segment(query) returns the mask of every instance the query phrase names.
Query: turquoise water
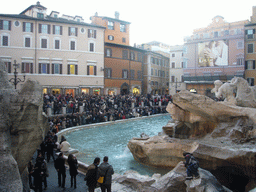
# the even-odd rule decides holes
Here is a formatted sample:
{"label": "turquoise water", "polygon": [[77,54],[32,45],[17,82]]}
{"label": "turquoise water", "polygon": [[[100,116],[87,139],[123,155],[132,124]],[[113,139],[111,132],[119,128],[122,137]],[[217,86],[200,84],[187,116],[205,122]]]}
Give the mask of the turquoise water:
{"label": "turquoise water", "polygon": [[65,136],[67,140],[71,145],[71,147],[79,150],[79,154],[76,155],[79,161],[81,161],[87,164],[91,164],[95,157],[101,157],[101,162],[104,156],[109,156],[109,162],[113,167],[115,172],[121,174],[128,170],[134,170],[144,175],[151,175],[155,173],[159,173],[164,174],[170,170],[154,168],[142,165],[136,161],[134,159],[132,155],[127,146],[130,139],[134,137],[140,137],[140,134],[143,132],[150,136],[156,135],[162,131],[162,127],[167,124],[170,119],[170,115],[165,115],[163,116],[159,116],[137,120],[111,125],[103,126],[75,131],[70,133]]}

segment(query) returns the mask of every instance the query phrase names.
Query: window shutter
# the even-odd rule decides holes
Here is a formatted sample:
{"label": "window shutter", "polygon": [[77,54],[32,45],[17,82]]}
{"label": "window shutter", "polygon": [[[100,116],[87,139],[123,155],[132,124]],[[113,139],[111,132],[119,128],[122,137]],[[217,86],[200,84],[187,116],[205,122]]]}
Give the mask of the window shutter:
{"label": "window shutter", "polygon": [[245,34],[248,35],[248,30],[245,30]]}
{"label": "window shutter", "polygon": [[245,61],[245,71],[248,67],[248,61]]}
{"label": "window shutter", "polygon": [[94,37],[96,40],[96,30],[94,30]]}
{"label": "window shutter", "polygon": [[253,69],[255,69],[255,60],[253,60]]}
{"label": "window shutter", "polygon": [[94,74],[96,77],[97,73],[97,66],[94,66]]}
{"label": "window shutter", "polygon": [[41,74],[41,63],[39,63],[39,74]]}
{"label": "window shutter", "polygon": [[122,70],[122,78],[124,78],[124,70]]}
{"label": "window shutter", "polygon": [[112,57],[112,49],[110,49],[110,57]]}
{"label": "window shutter", "polygon": [[75,65],[75,74],[78,75],[78,65]]}
{"label": "window shutter", "polygon": [[9,30],[11,30],[11,21],[9,21]]}
{"label": "window shutter", "polygon": [[62,64],[59,64],[59,69],[60,67],[59,73],[62,74]]}
{"label": "window shutter", "polygon": [[31,23],[31,32],[33,32],[33,23]]}
{"label": "window shutter", "polygon": [[70,37],[71,34],[71,30],[69,26],[68,28],[68,34]]}
{"label": "window shutter", "polygon": [[112,79],[112,67],[110,70],[110,76]]}
{"label": "window shutter", "polygon": [[11,62],[8,62],[8,73],[11,73]]}
{"label": "window shutter", "polygon": [[4,29],[3,28],[3,20],[0,20],[0,30]]}
{"label": "window shutter", "polygon": [[70,65],[67,66],[68,70],[67,68],[68,71],[68,74],[70,74]]}
{"label": "window shutter", "polygon": [[90,38],[90,29],[88,29],[88,38]]}
{"label": "window shutter", "polygon": [[50,74],[50,64],[47,64],[47,74]]}
{"label": "window shutter", "polygon": [[30,63],[30,73],[33,74],[33,63]]}
{"label": "window shutter", "polygon": [[22,63],[21,73],[22,72],[24,72],[25,71],[24,66],[25,68],[24,63]]}
{"label": "window shutter", "polygon": [[42,33],[42,24],[39,24],[39,33]]}
{"label": "window shutter", "polygon": [[53,25],[53,34],[55,34],[55,25]]}
{"label": "window shutter", "polygon": [[60,26],[60,35],[62,35],[62,26]]}
{"label": "window shutter", "polygon": [[252,78],[251,81],[251,86],[254,86],[254,78]]}
{"label": "window shutter", "polygon": [[87,66],[87,75],[90,75],[89,70],[89,66]]}
{"label": "window shutter", "polygon": [[52,64],[52,74],[54,74],[54,64]]}
{"label": "window shutter", "polygon": [[25,28],[26,22],[23,22],[23,32],[25,32]]}
{"label": "window shutter", "polygon": [[253,34],[255,34],[255,29],[253,29]]}
{"label": "window shutter", "polygon": [[48,34],[51,34],[51,25],[48,25]]}
{"label": "window shutter", "polygon": [[75,36],[78,36],[78,30],[79,29],[75,28]]}

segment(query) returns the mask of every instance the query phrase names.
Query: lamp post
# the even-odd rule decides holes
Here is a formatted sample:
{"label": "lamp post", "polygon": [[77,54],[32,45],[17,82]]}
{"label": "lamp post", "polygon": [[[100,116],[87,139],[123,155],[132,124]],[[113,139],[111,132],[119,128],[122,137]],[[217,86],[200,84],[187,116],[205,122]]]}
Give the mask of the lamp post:
{"label": "lamp post", "polygon": [[21,82],[25,82],[25,75],[24,73],[23,80],[22,80],[16,76],[18,76],[17,68],[18,69],[20,65],[19,63],[17,64],[16,65],[16,60],[14,60],[14,65],[13,63],[14,69],[14,78],[12,78],[8,81],[14,84],[16,90],[17,86],[17,84]]}

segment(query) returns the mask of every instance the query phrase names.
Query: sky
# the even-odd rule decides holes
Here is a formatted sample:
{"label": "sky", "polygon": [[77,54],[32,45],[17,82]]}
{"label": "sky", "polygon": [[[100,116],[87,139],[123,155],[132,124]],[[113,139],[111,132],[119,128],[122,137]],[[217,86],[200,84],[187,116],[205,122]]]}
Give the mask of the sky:
{"label": "sky", "polygon": [[[130,45],[146,43],[153,41],[158,41],[172,46],[177,45],[182,45],[184,42],[184,37],[192,35],[194,29],[203,28],[208,26],[216,15],[222,16],[226,22],[232,22],[244,20],[250,20],[250,16],[252,15],[252,7],[256,5],[256,1],[254,0],[200,0],[142,0],[92,0],[88,1],[74,0],[69,1],[65,0],[41,0],[40,4],[47,8],[47,15],[54,11],[60,12],[60,15],[64,14],[72,16],[82,16],[86,23],[90,23],[90,16],[93,16],[97,11],[99,16],[115,17],[114,16],[116,10],[120,13],[120,20],[131,22],[130,29]],[[18,14],[31,5],[36,4],[37,0],[9,0],[4,2],[0,8],[0,14]]]}

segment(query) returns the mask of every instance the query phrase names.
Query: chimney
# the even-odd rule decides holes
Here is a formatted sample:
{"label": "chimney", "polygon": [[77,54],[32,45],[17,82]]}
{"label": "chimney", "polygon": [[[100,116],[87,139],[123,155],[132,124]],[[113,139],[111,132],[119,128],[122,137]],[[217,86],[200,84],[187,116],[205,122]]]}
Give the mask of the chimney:
{"label": "chimney", "polygon": [[119,21],[119,15],[120,15],[118,11],[116,11],[115,14],[115,19],[118,19]]}
{"label": "chimney", "polygon": [[40,6],[40,2],[38,0],[37,2],[37,6]]}
{"label": "chimney", "polygon": [[252,10],[251,23],[255,23],[256,21],[256,6],[254,6],[253,5]]}

